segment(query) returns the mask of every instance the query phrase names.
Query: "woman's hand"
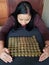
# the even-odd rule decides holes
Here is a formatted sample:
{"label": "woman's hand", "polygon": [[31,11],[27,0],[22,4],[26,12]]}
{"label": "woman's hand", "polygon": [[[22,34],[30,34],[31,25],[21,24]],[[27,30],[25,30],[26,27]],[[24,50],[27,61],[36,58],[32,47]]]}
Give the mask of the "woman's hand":
{"label": "woman's hand", "polygon": [[1,50],[2,49],[4,48],[4,41],[0,40],[0,52]]}
{"label": "woman's hand", "polygon": [[48,40],[46,41],[45,42],[45,48],[43,49],[43,53],[41,55],[39,59],[39,61],[43,61],[49,57],[49,40]]}
{"label": "woman's hand", "polygon": [[7,48],[3,48],[2,50],[1,48],[0,55],[0,59],[4,61],[5,63],[9,62],[10,64],[12,62],[12,58],[9,54],[9,50]]}
{"label": "woman's hand", "polygon": [[44,49],[43,48],[43,53],[41,55],[39,59],[40,62],[43,61],[49,57],[49,46],[46,45]]}

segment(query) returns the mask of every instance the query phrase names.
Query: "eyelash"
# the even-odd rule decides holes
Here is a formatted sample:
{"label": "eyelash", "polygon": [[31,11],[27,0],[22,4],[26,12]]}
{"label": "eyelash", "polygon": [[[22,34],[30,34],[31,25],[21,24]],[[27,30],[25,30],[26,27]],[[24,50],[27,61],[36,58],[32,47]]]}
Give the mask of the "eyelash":
{"label": "eyelash", "polygon": [[[25,20],[28,21],[30,19]],[[19,19],[22,20],[24,19]]]}

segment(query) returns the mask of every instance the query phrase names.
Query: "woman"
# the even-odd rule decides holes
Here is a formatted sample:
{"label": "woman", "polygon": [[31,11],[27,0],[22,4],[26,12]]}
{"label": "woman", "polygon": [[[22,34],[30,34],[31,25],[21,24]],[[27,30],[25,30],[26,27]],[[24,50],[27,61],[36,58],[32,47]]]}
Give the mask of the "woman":
{"label": "woman", "polygon": [[9,54],[9,50],[6,48],[4,48],[4,44],[5,38],[7,34],[11,29],[12,28],[14,28],[16,31],[19,27],[23,27],[27,30],[30,31],[35,27],[37,27],[43,36],[45,43],[45,47],[42,54],[39,59],[39,61],[42,61],[49,57],[48,53],[49,43],[49,33],[44,23],[38,14],[34,9],[33,10],[31,5],[29,5],[31,4],[26,1],[22,1],[22,2],[17,5],[19,6],[17,6],[15,11],[10,15],[6,23],[2,28],[0,32],[0,60],[1,58],[4,62],[8,63],[7,62],[11,63],[12,62],[12,58]]}

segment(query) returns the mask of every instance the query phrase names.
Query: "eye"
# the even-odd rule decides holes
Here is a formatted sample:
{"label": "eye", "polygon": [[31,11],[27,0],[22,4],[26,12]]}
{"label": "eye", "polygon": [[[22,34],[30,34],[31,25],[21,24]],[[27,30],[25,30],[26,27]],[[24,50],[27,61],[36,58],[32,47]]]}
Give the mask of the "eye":
{"label": "eye", "polygon": [[24,19],[18,19],[22,21]]}
{"label": "eye", "polygon": [[27,22],[29,19],[26,19]]}

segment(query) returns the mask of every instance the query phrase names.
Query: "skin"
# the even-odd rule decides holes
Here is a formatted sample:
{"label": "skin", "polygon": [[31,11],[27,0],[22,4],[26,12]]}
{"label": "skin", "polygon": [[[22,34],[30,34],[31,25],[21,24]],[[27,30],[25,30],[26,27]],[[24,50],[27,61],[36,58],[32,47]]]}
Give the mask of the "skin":
{"label": "skin", "polygon": [[41,62],[48,58],[49,56],[49,40],[48,40],[46,41],[45,42],[45,49],[44,47],[43,52],[40,57],[39,60]]}
{"label": "skin", "polygon": [[24,26],[30,22],[31,18],[30,14],[19,14],[17,17],[19,23],[23,26]]}
{"label": "skin", "polygon": [[[11,63],[13,61],[11,56],[10,55],[10,51],[6,48],[4,48],[4,41],[0,41],[0,59],[4,61],[5,63],[9,63],[7,62]],[[31,15],[29,14],[18,14],[17,17],[18,22],[23,26],[24,26],[29,23],[31,19]],[[43,52],[39,58],[40,63],[42,61],[43,61],[49,57],[49,44],[48,46],[49,42],[49,41],[44,42],[46,43],[45,48],[44,47]]]}
{"label": "skin", "polygon": [[4,41],[0,41],[0,59],[4,61],[5,63],[9,63],[7,62],[11,63],[12,62],[12,58],[9,54],[9,50],[6,48],[4,48]]}

